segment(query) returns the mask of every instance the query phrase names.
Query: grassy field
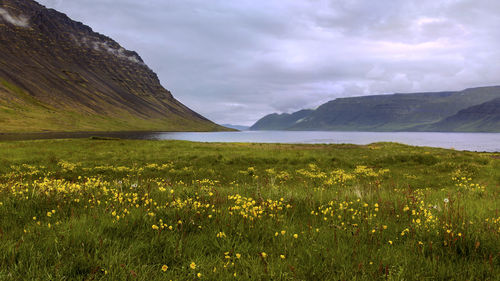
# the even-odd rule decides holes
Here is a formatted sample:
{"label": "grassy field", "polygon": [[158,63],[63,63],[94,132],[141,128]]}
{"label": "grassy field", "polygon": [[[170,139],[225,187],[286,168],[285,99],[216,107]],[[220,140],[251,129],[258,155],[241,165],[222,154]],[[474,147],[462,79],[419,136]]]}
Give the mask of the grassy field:
{"label": "grassy field", "polygon": [[500,280],[500,154],[464,152],[431,148],[419,148],[390,143],[379,143],[366,146],[342,145],[228,144],[210,144],[175,141],[84,140],[0,141],[0,280]]}

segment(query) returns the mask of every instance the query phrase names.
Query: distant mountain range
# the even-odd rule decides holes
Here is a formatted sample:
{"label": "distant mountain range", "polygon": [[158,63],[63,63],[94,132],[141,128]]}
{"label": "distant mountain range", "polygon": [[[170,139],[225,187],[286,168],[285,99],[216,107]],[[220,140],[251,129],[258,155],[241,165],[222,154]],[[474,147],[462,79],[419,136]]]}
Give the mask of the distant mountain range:
{"label": "distant mountain range", "polygon": [[249,130],[250,126],[237,125],[229,124],[222,124],[223,127],[224,125],[224,127],[233,129],[242,131]]}
{"label": "distant mountain range", "polygon": [[270,114],[257,121],[250,129],[255,130],[327,130],[350,131],[441,131],[482,132],[500,132],[500,86],[492,86],[466,89],[462,91],[448,92],[398,94],[340,98],[330,101],[313,110],[303,110],[290,114]]}
{"label": "distant mountain range", "polygon": [[114,131],[127,130],[202,131],[223,130],[227,129],[212,122],[188,108],[175,99],[168,90],[163,88],[157,76],[143,61],[137,53],[125,49],[112,39],[92,31],[90,27],[72,20],[65,15],[52,9],[48,9],[32,0],[0,0],[0,132],[41,131]]}

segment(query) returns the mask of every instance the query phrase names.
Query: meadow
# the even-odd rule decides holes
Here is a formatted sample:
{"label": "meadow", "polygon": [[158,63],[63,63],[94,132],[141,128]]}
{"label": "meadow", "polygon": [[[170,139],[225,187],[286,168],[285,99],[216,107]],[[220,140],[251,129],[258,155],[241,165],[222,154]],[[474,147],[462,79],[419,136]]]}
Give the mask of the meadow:
{"label": "meadow", "polygon": [[500,154],[468,152],[424,147],[419,148],[393,143],[377,143],[364,146],[349,145],[235,144],[127,140],[81,139],[0,142],[0,280],[500,280]]}

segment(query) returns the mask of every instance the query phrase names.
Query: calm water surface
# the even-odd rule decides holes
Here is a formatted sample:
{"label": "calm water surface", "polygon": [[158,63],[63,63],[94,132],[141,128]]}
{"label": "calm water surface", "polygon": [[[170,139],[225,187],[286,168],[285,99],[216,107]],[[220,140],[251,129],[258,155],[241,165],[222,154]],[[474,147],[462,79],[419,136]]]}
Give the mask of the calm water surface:
{"label": "calm water surface", "polygon": [[426,146],[448,148],[453,148],[459,150],[482,151],[495,152],[500,151],[500,133],[457,133],[413,132],[342,132],[308,131],[244,131],[240,132],[188,133],[182,132],[160,133],[153,133],[144,137],[148,139],[169,140],[183,140],[203,142],[247,142],[270,143],[303,143],[307,144],[330,143],[341,144],[339,143],[359,144],[363,145],[375,142],[395,142],[418,146]]}
{"label": "calm water surface", "polygon": [[205,132],[201,133],[195,132],[127,132],[105,133],[60,133],[26,134],[20,135],[12,134],[8,135],[4,134],[0,134],[0,140],[46,139],[65,138],[87,138],[91,136],[112,137],[130,139],[171,140],[182,140],[202,142],[246,142],[269,143],[295,143],[314,144],[323,143],[328,144],[332,143],[337,144],[344,143],[365,145],[375,142],[396,142],[410,145],[449,148],[453,148],[459,150],[500,152],[500,133],[448,133],[426,132],[342,132],[320,131],[243,131],[241,132]]}

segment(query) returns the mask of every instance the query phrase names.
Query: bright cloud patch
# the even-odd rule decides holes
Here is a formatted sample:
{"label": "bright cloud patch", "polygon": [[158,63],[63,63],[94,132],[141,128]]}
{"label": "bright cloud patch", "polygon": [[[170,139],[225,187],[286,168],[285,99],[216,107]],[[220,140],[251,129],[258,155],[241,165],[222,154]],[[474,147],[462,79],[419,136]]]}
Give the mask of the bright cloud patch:
{"label": "bright cloud patch", "polygon": [[6,10],[2,8],[0,8],[0,17],[9,23],[20,27],[27,27],[29,26],[29,22],[27,18],[23,16],[17,17],[12,15]]}

